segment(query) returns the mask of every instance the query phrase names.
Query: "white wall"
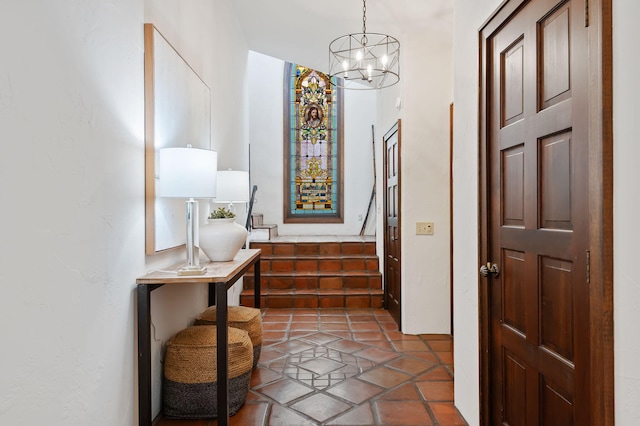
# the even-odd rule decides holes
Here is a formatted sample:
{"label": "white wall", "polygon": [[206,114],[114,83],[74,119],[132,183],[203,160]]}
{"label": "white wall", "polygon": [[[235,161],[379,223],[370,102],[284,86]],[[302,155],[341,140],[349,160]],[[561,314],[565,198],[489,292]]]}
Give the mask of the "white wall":
{"label": "white wall", "polygon": [[[443,23],[439,30],[403,35],[401,42],[402,47],[401,80],[399,84],[383,90],[379,93],[378,116],[383,136],[400,117],[401,121],[401,232],[402,254],[401,266],[402,284],[402,331],[409,334],[428,333],[450,333],[450,289],[449,266],[450,262],[449,185],[449,107],[452,100],[452,27]],[[416,222],[434,222],[434,236],[416,235]],[[383,241],[378,239],[378,252],[383,253]],[[377,191],[383,195],[384,189],[381,181]],[[385,211],[380,196],[378,210]],[[382,217],[378,224],[382,236]],[[396,106],[398,100],[401,106],[399,110]]]}
{"label": "white wall", "polygon": [[[264,224],[277,224],[279,235],[359,235],[371,195],[373,183],[373,161],[371,127],[375,123],[376,113],[375,91],[344,91],[344,224],[283,224],[283,165],[284,155],[283,132],[283,101],[284,61],[251,51],[249,58],[249,87],[251,163],[251,183],[258,186],[253,213],[263,213]],[[374,224],[375,213],[372,209],[368,223]],[[366,229],[373,234],[373,225]],[[380,136],[377,128],[376,136]]]}
{"label": "white wall", "polygon": [[[137,425],[136,348],[135,322],[135,277],[185,258],[181,250],[148,257],[144,255],[144,158],[143,23],[152,18],[214,91],[225,96],[213,99],[214,144],[223,162],[238,168],[244,164],[247,138],[237,120],[245,115],[246,93],[242,80],[229,77],[245,73],[246,49],[226,1],[147,2],[146,9],[142,0],[30,1],[7,0],[0,3],[0,138],[3,150],[0,160],[0,249],[0,315],[3,355],[0,370],[0,424],[27,425],[54,423],[74,425]],[[193,317],[203,306],[204,287],[162,288],[153,293],[155,337],[164,341],[175,329],[187,324],[181,314]],[[154,375],[159,375],[159,343],[154,344]],[[159,387],[154,381],[154,408],[158,411]],[[233,140],[235,145],[228,147],[226,140]]]}
{"label": "white wall", "polygon": [[454,100],[454,109],[453,220],[454,236],[453,240],[454,254],[454,330],[455,404],[470,425],[479,425],[479,372],[478,295],[477,289],[478,277],[478,181],[478,30],[502,0],[454,0]]}
{"label": "white wall", "polygon": [[[382,127],[381,137],[401,118],[401,184],[402,296],[402,331],[409,334],[428,333],[450,333],[450,282],[448,265],[450,261],[449,254],[449,106],[452,101],[452,26],[443,22],[438,30],[425,30],[421,33],[403,34],[401,41],[402,48],[401,79],[399,84],[380,91],[378,102],[378,121]],[[434,236],[416,235],[416,222],[434,222]],[[382,236],[383,218],[379,218],[378,229]],[[378,239],[378,252],[383,252],[383,241]],[[384,209],[381,196],[377,208],[381,213]],[[378,191],[381,195],[385,189],[379,181]]]}
{"label": "white wall", "polygon": [[[640,92],[637,76],[640,72],[640,60],[632,54],[640,34],[636,19],[640,14],[640,5],[634,0],[615,0],[614,5],[613,39],[614,69],[614,309],[615,335],[615,415],[617,425],[640,424],[640,414],[637,409],[637,402],[640,398],[640,368],[635,360],[635,355],[640,349],[640,335],[637,331],[637,325],[640,321],[640,282],[636,267],[637,242],[640,238],[640,227],[635,218],[640,207],[638,185],[640,174],[636,165],[640,150],[637,140],[636,105]],[[478,268],[477,187],[478,85],[478,29],[500,3],[500,0],[454,0],[455,14],[454,51],[454,101],[455,105],[454,148],[454,357],[456,371],[455,390],[455,403],[470,425],[479,425],[478,316],[477,272]]]}
{"label": "white wall", "polygon": [[640,322],[640,275],[637,268],[638,241],[640,241],[640,226],[637,220],[640,207],[640,189],[637,184],[640,179],[637,162],[640,157],[637,123],[638,119],[637,102],[640,97],[640,84],[638,80],[640,73],[640,58],[632,53],[638,50],[634,41],[640,39],[640,28],[637,24],[637,19],[640,14],[640,3],[635,0],[615,0],[613,4],[614,133],[614,299],[615,385],[616,423],[620,425],[640,424],[640,412],[637,407],[640,396],[640,368],[637,361],[637,354],[640,350],[640,334],[637,327]]}
{"label": "white wall", "polygon": [[[401,151],[402,170],[401,221],[402,256],[401,263],[402,289],[402,331],[410,334],[427,333],[450,333],[450,295],[449,266],[450,262],[449,171],[449,110],[452,99],[452,51],[451,28],[446,31],[425,31],[420,34],[405,35],[403,42],[402,94]],[[434,236],[416,235],[416,222],[434,222]]]}
{"label": "white wall", "polygon": [[4,152],[0,156],[0,248],[0,281],[2,288],[0,307],[3,362],[0,368],[0,424],[30,425],[54,421],[67,424],[132,424],[135,412],[133,377],[135,359],[133,322],[135,277],[144,271],[144,186],[142,52],[142,3],[126,0],[113,2],[108,7],[100,2],[4,1],[0,7],[0,50],[3,56],[0,74],[0,138]]}

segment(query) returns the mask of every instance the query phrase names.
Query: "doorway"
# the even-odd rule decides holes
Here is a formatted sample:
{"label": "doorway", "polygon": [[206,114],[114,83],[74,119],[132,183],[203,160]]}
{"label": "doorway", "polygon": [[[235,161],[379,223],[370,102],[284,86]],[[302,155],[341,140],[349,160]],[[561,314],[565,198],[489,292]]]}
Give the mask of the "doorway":
{"label": "doorway", "polygon": [[612,186],[610,118],[600,113],[611,110],[606,94],[610,87],[610,24],[610,3],[588,0],[507,0],[481,30],[481,72],[480,145],[481,183],[480,187],[481,275],[479,286],[481,317],[481,414],[484,425],[600,425],[613,424],[612,253],[606,249],[612,238],[610,190]]}
{"label": "doorway", "polygon": [[402,330],[401,317],[401,225],[401,214],[400,210],[401,200],[401,177],[400,173],[401,167],[400,151],[401,141],[401,120],[398,120],[383,137],[384,159],[383,163],[384,169],[384,183],[385,187],[384,198],[384,293],[385,307],[389,312],[398,325],[400,331]]}

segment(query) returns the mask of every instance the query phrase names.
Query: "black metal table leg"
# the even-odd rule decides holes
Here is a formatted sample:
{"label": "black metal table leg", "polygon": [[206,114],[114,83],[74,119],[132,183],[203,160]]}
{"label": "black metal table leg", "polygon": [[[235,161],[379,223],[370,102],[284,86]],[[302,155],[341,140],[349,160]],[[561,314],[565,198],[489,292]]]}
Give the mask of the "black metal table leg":
{"label": "black metal table leg", "polygon": [[260,259],[254,264],[254,307],[259,309],[261,306],[261,295],[260,270]]}
{"label": "black metal table leg", "polygon": [[208,306],[210,307],[216,305],[216,284],[214,283],[209,283],[208,286],[209,287],[208,294]]}
{"label": "black metal table leg", "polygon": [[138,366],[139,426],[150,426],[152,422],[151,403],[151,365],[150,304],[150,292],[151,290],[149,285],[138,285],[137,290],[138,341]]}
{"label": "black metal table leg", "polygon": [[216,283],[216,313],[217,335],[217,381],[218,415],[218,426],[228,426],[228,327],[227,287],[226,283]]}

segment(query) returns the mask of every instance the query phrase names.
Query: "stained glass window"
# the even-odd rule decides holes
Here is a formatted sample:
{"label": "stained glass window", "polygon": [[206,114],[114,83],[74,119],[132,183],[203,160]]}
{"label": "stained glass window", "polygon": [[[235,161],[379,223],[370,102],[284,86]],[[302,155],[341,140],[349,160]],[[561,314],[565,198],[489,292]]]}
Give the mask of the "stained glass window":
{"label": "stained glass window", "polygon": [[285,70],[286,74],[285,107],[285,207],[284,222],[343,222],[342,173],[342,94],[326,74],[303,66],[287,63]]}

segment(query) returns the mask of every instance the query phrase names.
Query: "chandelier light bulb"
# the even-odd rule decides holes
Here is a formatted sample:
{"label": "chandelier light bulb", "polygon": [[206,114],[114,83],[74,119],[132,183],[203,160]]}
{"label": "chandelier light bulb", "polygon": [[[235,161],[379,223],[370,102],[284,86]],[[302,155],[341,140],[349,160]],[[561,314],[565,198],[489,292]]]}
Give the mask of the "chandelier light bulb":
{"label": "chandelier light bulb", "polygon": [[361,61],[363,57],[363,55],[362,51],[358,50],[356,53],[356,57],[357,61]]}
{"label": "chandelier light bulb", "polygon": [[348,69],[348,65],[349,65],[347,60],[345,59],[342,63],[342,64],[344,71],[347,71]]}

